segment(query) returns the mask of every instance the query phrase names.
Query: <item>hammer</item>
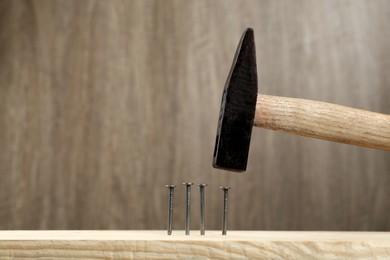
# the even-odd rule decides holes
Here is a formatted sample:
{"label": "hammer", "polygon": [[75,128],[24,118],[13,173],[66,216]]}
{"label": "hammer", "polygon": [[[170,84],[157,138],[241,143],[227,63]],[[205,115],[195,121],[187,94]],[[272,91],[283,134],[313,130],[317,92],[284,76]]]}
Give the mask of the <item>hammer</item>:
{"label": "hammer", "polygon": [[252,129],[253,126],[285,132],[293,134],[336,142],[384,150],[390,150],[390,115],[383,114],[317,101],[258,94],[257,81],[256,55],[253,29],[249,28],[244,31],[239,44],[223,92],[213,159],[213,167],[228,170],[241,172],[246,170]]}

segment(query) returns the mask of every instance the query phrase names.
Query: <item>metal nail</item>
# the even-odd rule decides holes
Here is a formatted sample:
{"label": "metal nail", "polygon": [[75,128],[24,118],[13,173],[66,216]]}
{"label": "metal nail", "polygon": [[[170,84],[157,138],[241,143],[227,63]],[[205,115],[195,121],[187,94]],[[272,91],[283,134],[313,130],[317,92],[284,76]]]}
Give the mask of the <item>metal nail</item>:
{"label": "metal nail", "polygon": [[227,221],[228,203],[228,190],[232,187],[219,187],[223,190],[224,194],[224,202],[223,206],[222,221],[222,235],[226,235],[227,233]]}
{"label": "metal nail", "polygon": [[176,185],[166,185],[166,186],[168,189],[168,214],[167,231],[168,235],[170,235],[172,234],[173,220],[173,209],[174,191],[174,187],[175,189]]}
{"label": "metal nail", "polygon": [[200,233],[201,235],[205,235],[205,206],[204,202],[205,192],[205,187],[208,185],[203,183],[202,184],[198,184],[198,185],[200,189]]}
{"label": "metal nail", "polygon": [[190,209],[191,191],[191,186],[194,184],[192,183],[184,183],[182,184],[186,185],[186,211],[185,228],[185,234],[188,235],[190,234]]}

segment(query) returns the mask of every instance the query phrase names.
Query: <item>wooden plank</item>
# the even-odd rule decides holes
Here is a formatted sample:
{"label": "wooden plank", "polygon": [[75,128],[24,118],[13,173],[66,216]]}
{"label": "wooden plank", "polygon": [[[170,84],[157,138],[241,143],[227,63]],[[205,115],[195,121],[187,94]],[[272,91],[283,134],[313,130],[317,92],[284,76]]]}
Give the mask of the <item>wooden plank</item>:
{"label": "wooden plank", "polygon": [[192,231],[191,236],[185,236],[183,230],[174,232],[172,236],[166,235],[166,231],[0,231],[0,258],[57,258],[130,259],[134,258],[163,259],[178,259],[194,257],[217,258],[245,258],[300,259],[304,258],[333,259],[388,257],[390,253],[390,233],[384,232],[294,232],[276,231],[230,231],[227,236],[222,236],[220,231],[208,231],[205,236],[200,236],[198,231]]}

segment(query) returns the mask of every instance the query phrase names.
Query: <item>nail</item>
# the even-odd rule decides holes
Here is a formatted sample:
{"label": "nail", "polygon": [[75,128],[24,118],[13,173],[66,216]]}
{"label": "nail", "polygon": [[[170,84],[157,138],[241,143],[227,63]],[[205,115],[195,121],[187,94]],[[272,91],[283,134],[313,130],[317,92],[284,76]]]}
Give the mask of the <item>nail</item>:
{"label": "nail", "polygon": [[190,208],[191,190],[191,186],[194,184],[192,183],[184,183],[182,184],[186,185],[186,211],[185,228],[185,235],[189,235],[190,233]]}
{"label": "nail", "polygon": [[205,235],[205,206],[204,202],[205,188],[207,185],[202,183],[203,184],[198,184],[198,185],[200,189],[200,233],[201,235]]}
{"label": "nail", "polygon": [[222,213],[222,235],[226,235],[227,233],[227,221],[228,203],[228,190],[232,187],[219,187],[223,190],[224,194],[223,215]]}
{"label": "nail", "polygon": [[173,209],[174,191],[174,187],[175,189],[176,185],[166,185],[166,186],[168,189],[168,216],[167,231],[168,235],[170,235],[172,234],[173,220]]}

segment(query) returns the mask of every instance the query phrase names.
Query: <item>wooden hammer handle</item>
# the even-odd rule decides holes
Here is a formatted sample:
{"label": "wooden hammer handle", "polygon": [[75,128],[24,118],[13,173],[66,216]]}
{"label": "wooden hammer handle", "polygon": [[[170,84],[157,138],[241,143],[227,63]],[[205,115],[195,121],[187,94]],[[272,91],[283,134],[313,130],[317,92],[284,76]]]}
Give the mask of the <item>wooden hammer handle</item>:
{"label": "wooden hammer handle", "polygon": [[263,95],[257,95],[256,112],[254,122],[255,126],[269,129],[282,131],[293,134],[337,142],[379,149],[386,150],[390,150],[390,115],[382,114],[318,101]]}

